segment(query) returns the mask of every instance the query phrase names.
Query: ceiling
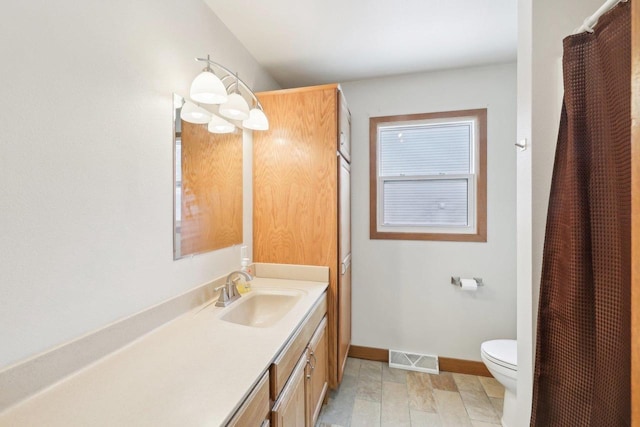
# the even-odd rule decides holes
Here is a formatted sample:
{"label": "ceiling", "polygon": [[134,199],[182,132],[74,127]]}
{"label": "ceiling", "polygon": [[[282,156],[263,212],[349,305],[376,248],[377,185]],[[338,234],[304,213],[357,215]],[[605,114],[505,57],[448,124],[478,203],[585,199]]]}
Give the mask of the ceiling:
{"label": "ceiling", "polygon": [[326,83],[344,82],[368,78],[514,61],[516,57],[517,39],[517,0],[511,0],[229,0],[204,0],[221,20],[277,82],[284,88]]}

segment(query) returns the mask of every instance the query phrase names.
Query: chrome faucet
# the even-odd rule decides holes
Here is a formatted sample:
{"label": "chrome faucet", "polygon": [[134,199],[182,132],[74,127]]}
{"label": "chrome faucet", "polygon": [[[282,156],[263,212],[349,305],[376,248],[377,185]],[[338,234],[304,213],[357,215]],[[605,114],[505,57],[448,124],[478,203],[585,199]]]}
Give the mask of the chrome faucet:
{"label": "chrome faucet", "polygon": [[226,307],[234,301],[240,298],[241,296],[236,287],[236,283],[239,279],[239,277],[233,277],[236,276],[242,276],[246,281],[250,281],[254,278],[250,274],[244,271],[232,271],[227,277],[225,284],[215,289],[217,291],[219,290],[220,292],[218,300],[215,305],[219,307]]}

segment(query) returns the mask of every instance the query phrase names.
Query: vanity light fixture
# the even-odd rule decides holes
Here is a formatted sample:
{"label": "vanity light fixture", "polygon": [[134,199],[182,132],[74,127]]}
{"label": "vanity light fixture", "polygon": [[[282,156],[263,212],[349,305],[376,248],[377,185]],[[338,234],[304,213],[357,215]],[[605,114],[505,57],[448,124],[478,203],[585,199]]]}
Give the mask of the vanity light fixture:
{"label": "vanity light fixture", "polygon": [[193,80],[190,90],[190,96],[194,101],[207,104],[222,104],[228,100],[228,96],[226,88],[222,81],[213,72],[208,63],[204,70]]}
{"label": "vanity light fixture", "polygon": [[220,115],[230,119],[237,120],[246,120],[249,116],[249,108],[247,103],[241,95],[237,93],[233,93],[229,95],[228,101],[221,105],[219,111]]}
{"label": "vanity light fixture", "polygon": [[[191,99],[195,102],[201,104],[219,104],[218,114],[235,122],[231,123],[200,106],[187,102],[183,107],[181,116],[183,120],[198,124],[209,123],[208,130],[214,133],[226,133],[233,132],[236,126],[253,130],[268,130],[269,122],[257,97],[247,84],[240,80],[237,74],[210,59],[209,54],[206,58],[195,58],[199,62],[205,62],[206,66],[200,74],[192,82],[190,93]],[[207,120],[203,121],[203,111],[208,115]],[[186,104],[191,104],[188,109]],[[250,109],[250,105],[255,106]]]}
{"label": "vanity light fixture", "polygon": [[189,101],[185,101],[184,105],[182,107],[180,114],[181,119],[188,122],[198,124],[204,124],[209,123],[212,117],[212,113],[205,109]]}
{"label": "vanity light fixture", "polygon": [[266,116],[262,110],[257,108],[252,108],[249,113],[249,118],[242,122],[244,128],[261,131],[268,130],[269,126],[268,120]]}
{"label": "vanity light fixture", "polygon": [[236,126],[221,117],[220,117],[214,114],[208,124],[208,131],[212,133],[219,133],[221,134],[234,132]]}

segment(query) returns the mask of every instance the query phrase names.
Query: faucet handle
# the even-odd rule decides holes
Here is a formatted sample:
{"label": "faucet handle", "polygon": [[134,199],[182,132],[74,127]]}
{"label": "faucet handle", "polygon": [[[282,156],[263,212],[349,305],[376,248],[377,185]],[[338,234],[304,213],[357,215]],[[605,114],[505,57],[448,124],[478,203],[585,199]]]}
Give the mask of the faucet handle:
{"label": "faucet handle", "polygon": [[245,277],[245,279],[250,280],[253,278],[246,273],[241,271],[232,271],[227,277],[225,285],[215,288],[216,290],[220,290],[218,301],[216,302],[216,306],[225,307],[231,303],[236,300],[241,296],[237,289],[236,284],[238,278],[233,279],[235,275],[239,275]]}
{"label": "faucet handle", "polygon": [[226,284],[220,286],[216,288],[214,288],[214,291],[220,291],[218,299],[216,306],[222,306],[226,305],[229,301],[230,300],[230,296],[227,290],[227,285]]}
{"label": "faucet handle", "polygon": [[237,278],[232,279],[229,288],[229,297],[233,299],[233,298],[241,296],[237,288],[237,284],[240,279],[240,277],[235,277]]}

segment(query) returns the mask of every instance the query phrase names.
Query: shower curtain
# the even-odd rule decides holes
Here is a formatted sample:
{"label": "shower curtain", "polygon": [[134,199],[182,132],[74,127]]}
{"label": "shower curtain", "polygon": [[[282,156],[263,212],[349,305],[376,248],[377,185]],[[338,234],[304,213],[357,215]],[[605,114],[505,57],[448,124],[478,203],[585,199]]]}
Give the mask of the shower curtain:
{"label": "shower curtain", "polygon": [[563,73],[565,93],[553,174],[545,238],[538,319],[533,406],[531,425],[540,427],[567,426],[587,426],[598,427],[630,425],[630,254],[631,176],[630,61],[631,49],[630,2],[620,4],[601,18],[594,33],[584,33],[568,37],[564,41]]}

